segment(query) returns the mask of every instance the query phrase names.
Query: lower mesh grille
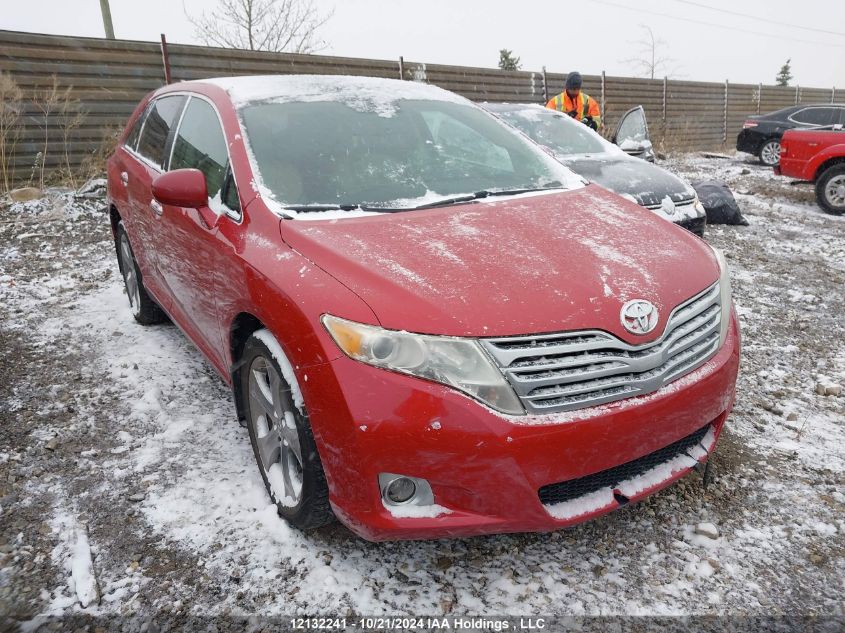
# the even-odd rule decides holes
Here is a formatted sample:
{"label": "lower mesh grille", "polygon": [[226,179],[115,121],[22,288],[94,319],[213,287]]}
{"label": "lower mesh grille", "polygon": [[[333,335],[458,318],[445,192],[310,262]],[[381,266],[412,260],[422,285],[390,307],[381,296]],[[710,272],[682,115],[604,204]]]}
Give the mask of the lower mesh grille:
{"label": "lower mesh grille", "polygon": [[637,459],[613,468],[580,478],[563,482],[546,485],[539,489],[539,499],[545,505],[552,505],[564,502],[606,488],[614,488],[622,482],[634,478],[659,465],[665,463],[682,454],[699,443],[703,439],[710,428],[709,424],[690,435],[670,445]]}

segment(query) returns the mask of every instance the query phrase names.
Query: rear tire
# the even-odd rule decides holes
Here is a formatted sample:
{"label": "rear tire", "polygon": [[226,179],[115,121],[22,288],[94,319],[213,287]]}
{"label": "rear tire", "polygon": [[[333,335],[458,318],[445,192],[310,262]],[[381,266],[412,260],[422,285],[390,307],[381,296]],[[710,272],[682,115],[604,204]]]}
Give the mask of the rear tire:
{"label": "rear tire", "polygon": [[839,215],[845,212],[845,163],[838,163],[827,168],[817,179],[815,185],[815,192],[818,205],[825,211],[832,214]]}
{"label": "rear tire", "polygon": [[296,405],[294,395],[298,388],[294,389],[285,374],[281,369],[277,356],[283,352],[269,330],[263,329],[255,333],[247,340],[239,364],[238,396],[241,403],[256,461],[267,491],[278,510],[279,515],[295,528],[309,530],[321,527],[334,521],[334,515],[330,505],[328,487],[305,407]]}
{"label": "rear tire", "polygon": [[780,141],[777,139],[769,139],[762,145],[758,153],[759,158],[761,163],[766,166],[773,167],[779,163],[781,147]]}
{"label": "rear tire", "polygon": [[166,321],[167,317],[161,309],[149,295],[143,285],[143,279],[132,249],[125,226],[122,220],[118,222],[115,238],[119,266],[132,313],[136,321],[143,325],[148,325],[160,323]]}

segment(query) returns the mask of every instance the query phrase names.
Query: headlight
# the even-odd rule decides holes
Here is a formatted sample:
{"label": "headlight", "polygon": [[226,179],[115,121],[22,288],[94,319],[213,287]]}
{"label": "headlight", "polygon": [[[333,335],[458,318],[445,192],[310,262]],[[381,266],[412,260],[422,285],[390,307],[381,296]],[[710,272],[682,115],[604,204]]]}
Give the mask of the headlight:
{"label": "headlight", "polygon": [[470,339],[413,334],[353,322],[326,314],[322,318],[322,322],[340,349],[352,359],[378,367],[434,381],[457,389],[501,412],[514,415],[525,414],[522,405],[502,374],[493,364],[476,340]]}
{"label": "headlight", "polygon": [[730,323],[731,315],[732,298],[728,266],[725,258],[722,252],[718,249],[711,247],[717,259],[720,269],[720,298],[721,312],[720,335],[720,347],[725,341]]}
{"label": "headlight", "polygon": [[698,212],[699,215],[706,215],[706,211],[697,194],[696,193],[693,204],[694,209]]}

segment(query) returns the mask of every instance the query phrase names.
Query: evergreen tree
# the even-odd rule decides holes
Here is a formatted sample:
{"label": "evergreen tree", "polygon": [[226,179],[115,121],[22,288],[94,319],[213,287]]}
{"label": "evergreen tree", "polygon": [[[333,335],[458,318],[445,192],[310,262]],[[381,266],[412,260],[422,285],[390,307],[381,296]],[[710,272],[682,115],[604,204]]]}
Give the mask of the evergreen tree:
{"label": "evergreen tree", "polygon": [[776,77],[776,82],[778,86],[788,86],[790,81],[793,79],[793,75],[791,73],[791,65],[790,67],[791,58],[786,60],[786,62],[781,68],[779,72]]}
{"label": "evergreen tree", "polygon": [[519,57],[514,57],[512,51],[507,49],[500,49],[499,68],[502,70],[520,70],[521,66],[520,59]]}

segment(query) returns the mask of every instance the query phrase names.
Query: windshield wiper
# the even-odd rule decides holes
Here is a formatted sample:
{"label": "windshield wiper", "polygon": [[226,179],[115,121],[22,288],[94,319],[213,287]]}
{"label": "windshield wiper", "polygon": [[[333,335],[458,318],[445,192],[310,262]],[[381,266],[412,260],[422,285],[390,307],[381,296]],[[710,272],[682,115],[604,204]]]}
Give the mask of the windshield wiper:
{"label": "windshield wiper", "polygon": [[498,196],[516,195],[524,193],[564,188],[559,182],[555,181],[543,186],[537,187],[526,187],[507,189],[497,189],[481,190],[473,193],[444,198],[412,207],[384,207],[358,203],[352,204],[317,204],[289,205],[282,208],[300,213],[338,210],[347,211],[360,210],[374,212],[389,213],[414,210],[418,210],[469,202],[489,197]]}
{"label": "windshield wiper", "polygon": [[391,212],[411,210],[419,210],[475,201],[489,197],[498,196],[518,195],[524,193],[557,189],[563,189],[564,187],[558,183],[553,183],[547,186],[537,187],[527,187],[508,189],[500,189],[482,190],[469,194],[442,199],[412,207],[393,209],[389,209],[383,208],[382,210]]}
{"label": "windshield wiper", "polygon": [[282,208],[286,210],[291,210],[299,213],[304,212],[315,212],[337,210],[350,211],[362,208],[357,204],[306,204],[302,205],[289,205]]}

